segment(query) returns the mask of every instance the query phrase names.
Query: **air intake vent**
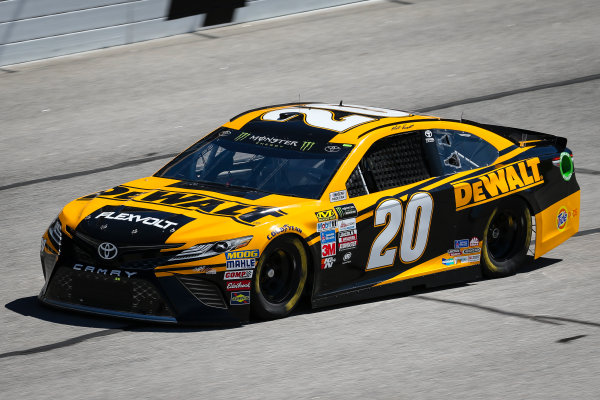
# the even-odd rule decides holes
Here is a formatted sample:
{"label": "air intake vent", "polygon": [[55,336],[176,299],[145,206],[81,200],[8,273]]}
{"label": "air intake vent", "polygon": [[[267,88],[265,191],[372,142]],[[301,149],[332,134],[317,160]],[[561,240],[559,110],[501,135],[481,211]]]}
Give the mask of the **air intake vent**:
{"label": "air intake vent", "polygon": [[200,301],[207,306],[226,309],[227,307],[220,290],[217,285],[209,281],[199,278],[179,275],[177,277],[182,284]]}

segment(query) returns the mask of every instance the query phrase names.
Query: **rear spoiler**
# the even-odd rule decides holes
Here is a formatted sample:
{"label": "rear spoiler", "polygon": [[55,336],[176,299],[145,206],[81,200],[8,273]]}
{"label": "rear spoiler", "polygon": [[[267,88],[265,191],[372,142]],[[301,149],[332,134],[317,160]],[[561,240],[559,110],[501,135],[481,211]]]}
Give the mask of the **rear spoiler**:
{"label": "rear spoiler", "polygon": [[488,130],[509,140],[520,147],[524,147],[540,145],[552,145],[557,147],[558,151],[562,151],[566,148],[567,142],[566,138],[544,133],[522,129],[489,124],[484,124],[467,120],[462,120],[461,122]]}

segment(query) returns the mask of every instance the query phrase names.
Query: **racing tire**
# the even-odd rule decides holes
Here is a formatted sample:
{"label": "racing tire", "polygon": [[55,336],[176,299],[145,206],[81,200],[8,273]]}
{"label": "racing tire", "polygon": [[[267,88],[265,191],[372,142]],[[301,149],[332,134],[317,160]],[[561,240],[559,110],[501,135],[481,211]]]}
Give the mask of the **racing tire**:
{"label": "racing tire", "polygon": [[483,236],[482,256],[481,264],[483,275],[489,278],[496,278],[514,275],[525,262],[531,239],[532,229],[531,214],[527,205],[523,200],[516,198],[503,200],[492,212],[486,224]]}
{"label": "racing tire", "polygon": [[307,252],[301,240],[293,236],[281,236],[270,243],[261,256],[258,262],[253,283],[253,294],[251,300],[251,308],[254,315],[262,319],[273,319],[285,317],[294,309],[300,299],[307,281],[308,269],[308,257]]}

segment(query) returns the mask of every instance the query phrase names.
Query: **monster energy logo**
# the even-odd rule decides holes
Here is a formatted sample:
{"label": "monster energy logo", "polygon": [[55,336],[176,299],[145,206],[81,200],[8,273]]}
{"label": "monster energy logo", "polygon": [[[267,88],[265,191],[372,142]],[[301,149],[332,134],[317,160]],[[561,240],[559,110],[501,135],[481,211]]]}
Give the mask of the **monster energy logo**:
{"label": "monster energy logo", "polygon": [[300,151],[307,151],[311,149],[315,144],[315,142],[305,141],[304,140],[300,148]]}
{"label": "monster energy logo", "polygon": [[250,135],[249,133],[243,132],[242,132],[233,140],[238,141],[240,141],[245,139],[249,137]]}

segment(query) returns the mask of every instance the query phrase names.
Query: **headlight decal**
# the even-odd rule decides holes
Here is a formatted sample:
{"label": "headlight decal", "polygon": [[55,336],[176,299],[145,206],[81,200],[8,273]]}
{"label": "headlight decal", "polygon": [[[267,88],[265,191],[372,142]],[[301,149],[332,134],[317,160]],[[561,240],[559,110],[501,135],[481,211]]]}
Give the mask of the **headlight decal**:
{"label": "headlight decal", "polygon": [[175,256],[169,259],[170,262],[187,262],[211,257],[246,246],[252,240],[253,236],[244,237],[195,245],[179,253]]}

